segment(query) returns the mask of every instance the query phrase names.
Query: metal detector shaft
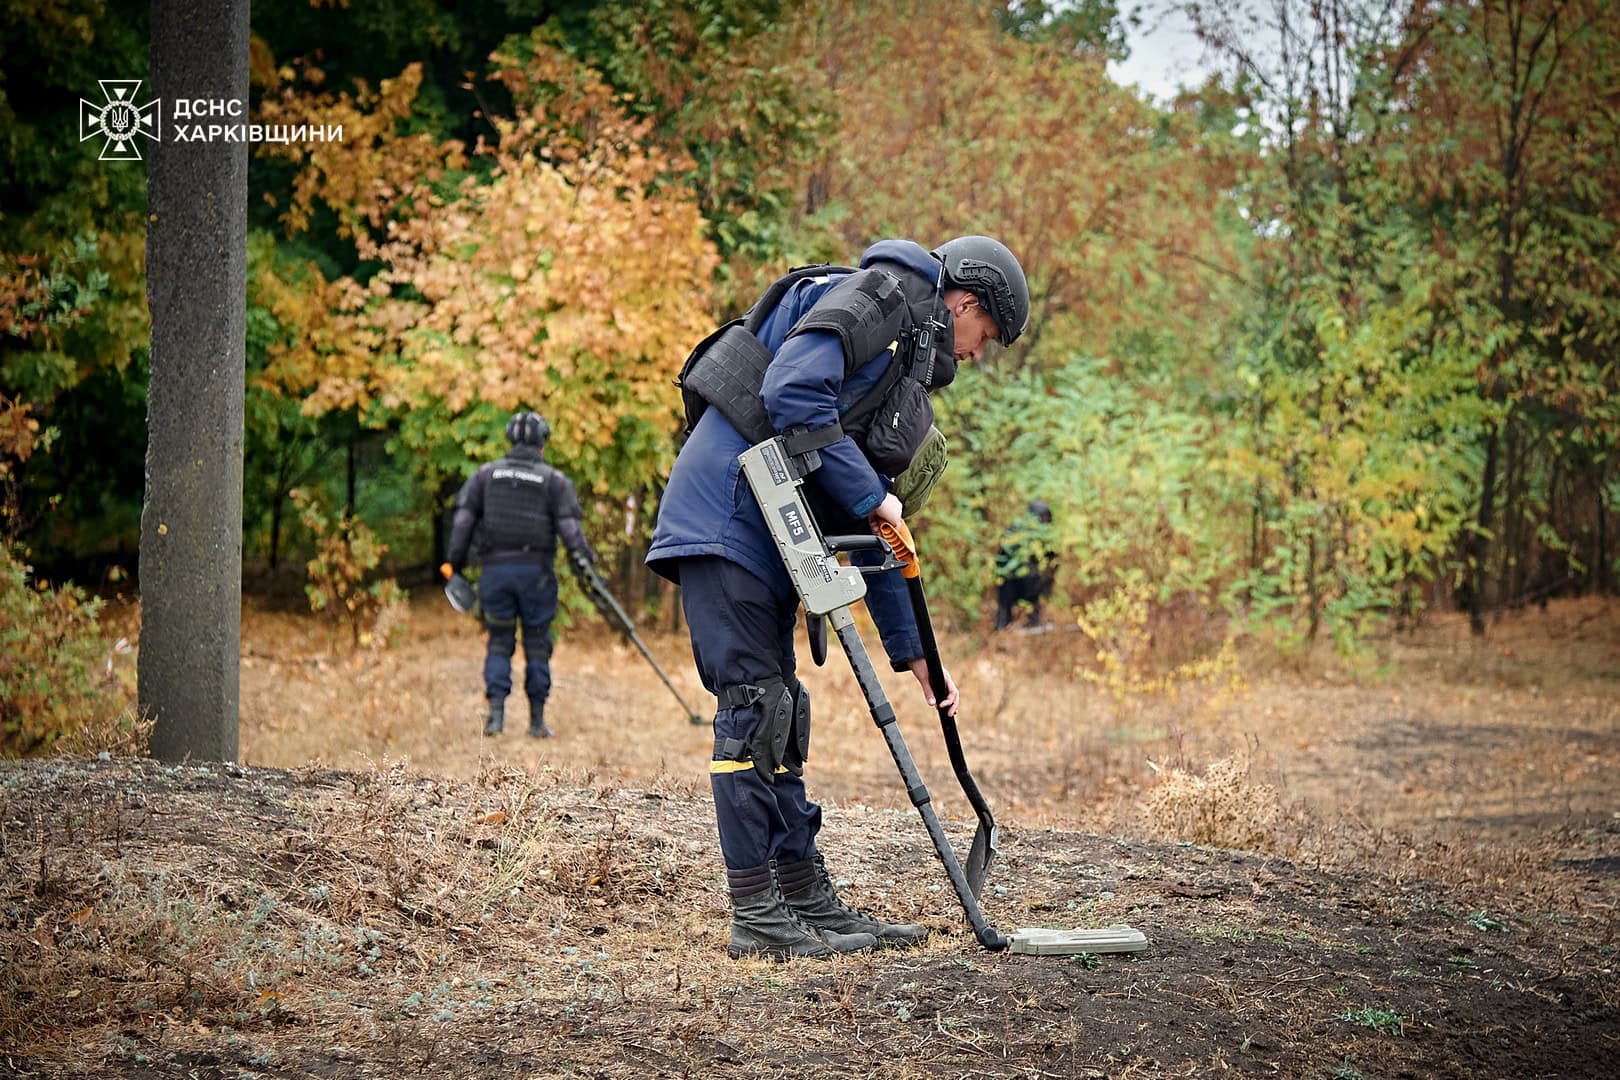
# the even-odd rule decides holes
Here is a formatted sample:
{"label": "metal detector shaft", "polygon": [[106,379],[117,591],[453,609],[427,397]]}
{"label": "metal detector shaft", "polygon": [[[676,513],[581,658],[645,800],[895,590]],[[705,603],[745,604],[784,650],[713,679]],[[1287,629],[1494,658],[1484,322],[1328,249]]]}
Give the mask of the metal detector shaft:
{"label": "metal detector shaft", "polygon": [[982,913],[978,900],[931,804],[931,798],[899,729],[894,711],[880,683],[848,607],[829,612],[828,618],[850,662],[874,720],[881,732],[906,787],[909,799],[918,810],[978,941],[987,949],[1004,950],[1011,941],[998,932]]}
{"label": "metal detector shaft", "polygon": [[581,586],[610,626],[635,645],[676,699],[692,724],[697,725],[710,722],[689,707],[664,671],[639,637],[628,615],[608,590],[598,574],[590,564],[575,561],[574,566],[575,572]]}

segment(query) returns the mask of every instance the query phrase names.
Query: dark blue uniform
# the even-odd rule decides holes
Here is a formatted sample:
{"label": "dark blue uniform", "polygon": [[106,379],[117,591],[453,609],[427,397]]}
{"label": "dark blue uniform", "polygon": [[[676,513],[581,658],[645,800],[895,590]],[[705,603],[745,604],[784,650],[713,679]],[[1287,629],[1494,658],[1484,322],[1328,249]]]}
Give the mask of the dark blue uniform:
{"label": "dark blue uniform", "polygon": [[554,570],[557,541],[595,562],[581,526],[582,511],[572,481],[544,461],[540,447],[518,443],[500,460],[482,466],[458,493],[447,559],[458,573],[471,552],[484,566],[477,585],[489,642],[483,671],[488,701],[501,704],[512,691],[511,663],[521,625],[525,657],[525,689],[533,716],[539,716],[550,691],[551,624],[557,612],[558,585]]}
{"label": "dark blue uniform", "polygon": [[[710,693],[776,676],[793,683],[795,663],[792,639],[798,599],[737,460],[749,443],[712,407],[704,413],[677,458],[660,509],[646,564],[680,585],[696,665]],[[786,335],[830,287],[832,277],[813,277],[793,285],[757,333],[774,355],[760,394],[775,431],[801,425],[812,431],[829,426],[879,382],[894,354],[886,348],[847,375],[839,337],[828,331]],[[722,850],[728,868],[739,870],[812,858],[821,810],[807,799],[802,779],[780,770],[769,784],[748,763],[717,758],[710,769]],[[865,532],[865,517],[879,505],[892,483],[877,473],[855,441],[847,435],[821,451],[822,467],[810,475],[808,490],[826,532]],[[904,670],[923,653],[902,578],[894,572],[867,577],[867,602],[895,670]],[[860,267],[904,268],[936,281],[941,265],[918,244],[890,239],[867,249]],[[760,720],[759,703],[716,712],[716,740],[747,740]]]}

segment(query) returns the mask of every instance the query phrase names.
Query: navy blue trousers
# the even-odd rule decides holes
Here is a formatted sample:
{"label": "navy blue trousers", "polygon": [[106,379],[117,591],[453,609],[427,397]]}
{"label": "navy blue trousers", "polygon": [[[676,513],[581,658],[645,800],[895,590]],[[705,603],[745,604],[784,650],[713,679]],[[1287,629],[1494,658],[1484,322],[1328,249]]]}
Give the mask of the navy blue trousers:
{"label": "navy blue trousers", "polygon": [[484,672],[487,700],[502,703],[512,690],[512,663],[518,630],[521,625],[525,660],[525,688],[531,707],[544,705],[551,686],[549,663],[552,651],[551,625],[558,608],[558,583],[553,572],[536,564],[485,564],[477,586],[488,638]]}
{"label": "navy blue trousers", "polygon": [[[739,565],[715,556],[679,560],[679,576],[683,607],[691,638],[694,659],[705,687],[712,693],[733,684],[755,684],[773,675],[788,679],[795,673],[793,637],[798,603],[797,595],[774,595],[766,584]],[[740,870],[762,866],[772,859],[790,863],[812,857],[822,818],[821,808],[808,800],[802,778],[784,772],[776,773],[774,783],[765,782],[752,767],[737,768],[737,762],[711,762],[711,782],[722,854],[727,868]],[[759,704],[717,711],[714,722],[716,737],[748,739],[761,717]]]}

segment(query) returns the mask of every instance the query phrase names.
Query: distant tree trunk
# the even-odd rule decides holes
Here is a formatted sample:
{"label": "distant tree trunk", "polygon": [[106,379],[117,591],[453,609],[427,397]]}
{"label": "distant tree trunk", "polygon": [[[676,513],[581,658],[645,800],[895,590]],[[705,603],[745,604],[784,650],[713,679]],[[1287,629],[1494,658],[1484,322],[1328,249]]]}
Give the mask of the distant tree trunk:
{"label": "distant tree trunk", "polygon": [[1504,541],[1502,548],[1506,561],[1502,571],[1504,603],[1516,607],[1522,605],[1533,537],[1525,522],[1522,503],[1524,479],[1534,448],[1522,454],[1520,449],[1519,424],[1509,425],[1507,436],[1505,498],[1502,508]]}
{"label": "distant tree trunk", "polygon": [[285,498],[284,494],[278,491],[271,504],[271,518],[268,560],[269,569],[273,571],[277,568],[279,560],[280,537],[284,503]]}
{"label": "distant tree trunk", "polygon": [[[1542,543],[1545,572],[1545,581],[1539,592],[1539,608],[1544,611],[1553,592],[1560,590],[1569,576],[1568,548],[1561,551]],[[1555,456],[1548,488],[1548,497],[1546,521],[1553,534],[1568,542],[1571,538],[1562,535],[1558,525],[1558,487],[1560,483],[1562,458]]]}
{"label": "distant tree trunk", "polygon": [[451,519],[451,508],[453,499],[459,490],[455,477],[447,477],[440,482],[433,501],[433,550],[431,558],[432,568],[436,574],[437,565],[448,558],[449,527]]}
{"label": "distant tree trunk", "polygon": [[679,588],[673,583],[660,577],[662,596],[670,614],[669,627],[671,632],[678,635],[684,632],[684,612]]}
{"label": "distant tree trunk", "polygon": [[634,606],[634,612],[647,612],[649,602],[648,573],[645,563],[647,547],[641,520],[648,503],[649,496],[646,486],[636,488],[633,496],[628,523],[630,527],[626,545],[628,561],[625,585],[626,595]]}
{"label": "distant tree trunk", "polygon": [[346,450],[346,484],[345,517],[350,519],[354,517],[357,492],[357,470],[356,453],[357,433],[351,431],[348,436]]}
{"label": "distant tree trunk", "polygon": [[1462,604],[1468,612],[1471,632],[1477,636],[1484,636],[1486,628],[1484,617],[1487,565],[1490,549],[1487,533],[1493,516],[1500,442],[1498,429],[1493,428],[1487,436],[1486,455],[1481,484],[1480,504],[1475,529],[1469,537],[1466,545],[1467,561],[1464,570],[1468,583]]}
{"label": "distant tree trunk", "polygon": [[[160,760],[235,760],[238,753],[245,333],[246,142],[179,143],[154,142],[148,167],[147,293],[151,319],[148,443],[139,574],[143,610],[138,674],[140,707],[154,722],[151,750]],[[247,102],[248,91],[249,4],[244,0],[153,0],[150,60],[154,96],[167,104],[180,99]]]}
{"label": "distant tree trunk", "polygon": [[1320,601],[1317,562],[1318,546],[1317,536],[1313,528],[1308,538],[1307,552],[1306,585],[1308,609],[1307,641],[1315,641],[1320,625]]}
{"label": "distant tree trunk", "polygon": [[1609,563],[1607,521],[1608,513],[1605,492],[1608,468],[1606,460],[1595,467],[1596,504],[1596,548],[1595,561],[1597,586],[1600,593],[1613,593],[1615,589],[1615,580]]}

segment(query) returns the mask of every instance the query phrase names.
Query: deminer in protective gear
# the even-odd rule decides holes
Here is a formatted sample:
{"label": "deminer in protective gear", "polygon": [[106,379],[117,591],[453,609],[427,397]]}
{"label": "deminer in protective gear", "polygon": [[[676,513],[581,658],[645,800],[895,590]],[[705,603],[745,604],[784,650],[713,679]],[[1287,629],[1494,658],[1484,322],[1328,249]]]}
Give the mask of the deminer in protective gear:
{"label": "deminer in protective gear", "polygon": [[[823,813],[807,796],[803,774],[810,736],[810,697],[795,675],[793,638],[798,598],[737,461],[748,446],[780,434],[790,455],[820,460],[804,486],[813,512],[826,534],[865,532],[884,521],[899,526],[907,509],[895,492],[895,478],[906,475],[908,498],[919,505],[945,462],[943,439],[934,428],[929,394],[951,383],[959,363],[978,358],[992,340],[1010,346],[1028,327],[1030,304],[1024,272],[1009,248],[986,236],[963,236],[930,251],[909,240],[883,240],[864,252],[859,267],[801,267],[774,284],[744,318],[719,329],[694,350],[681,379],[690,433],[674,464],[647,558],[650,568],[679,584],[697,669],[718,704],[710,778],[732,902],[730,956],[822,957],[874,947],[914,945],[927,936],[921,925],[889,923],[844,904],[816,846]],[[935,704],[908,595],[898,570],[868,576],[867,603],[893,668],[913,673],[929,706]],[[958,691],[947,672],[944,707],[955,713]]]}
{"label": "deminer in protective gear", "polygon": [[553,568],[559,537],[573,559],[595,563],[595,556],[582,531],[582,510],[572,481],[542,459],[550,425],[535,411],[518,411],[509,421],[505,433],[512,447],[501,459],[482,465],[458,492],[446,558],[453,572],[459,574],[471,554],[483,565],[477,588],[488,640],[484,671],[488,712],[483,734],[494,737],[504,730],[505,702],[512,689],[512,659],[520,626],[525,656],[525,689],[529,704],[529,736],[552,737],[544,712],[550,689],[551,624],[558,607],[558,582]]}
{"label": "deminer in protective gear", "polygon": [[1045,499],[1034,499],[1028,505],[1026,516],[1012,524],[1004,533],[996,556],[997,608],[994,625],[997,631],[1011,627],[1018,605],[1027,602],[1030,606],[1029,626],[1040,627],[1042,599],[1052,591],[1057,563],[1050,533],[1052,513]]}

